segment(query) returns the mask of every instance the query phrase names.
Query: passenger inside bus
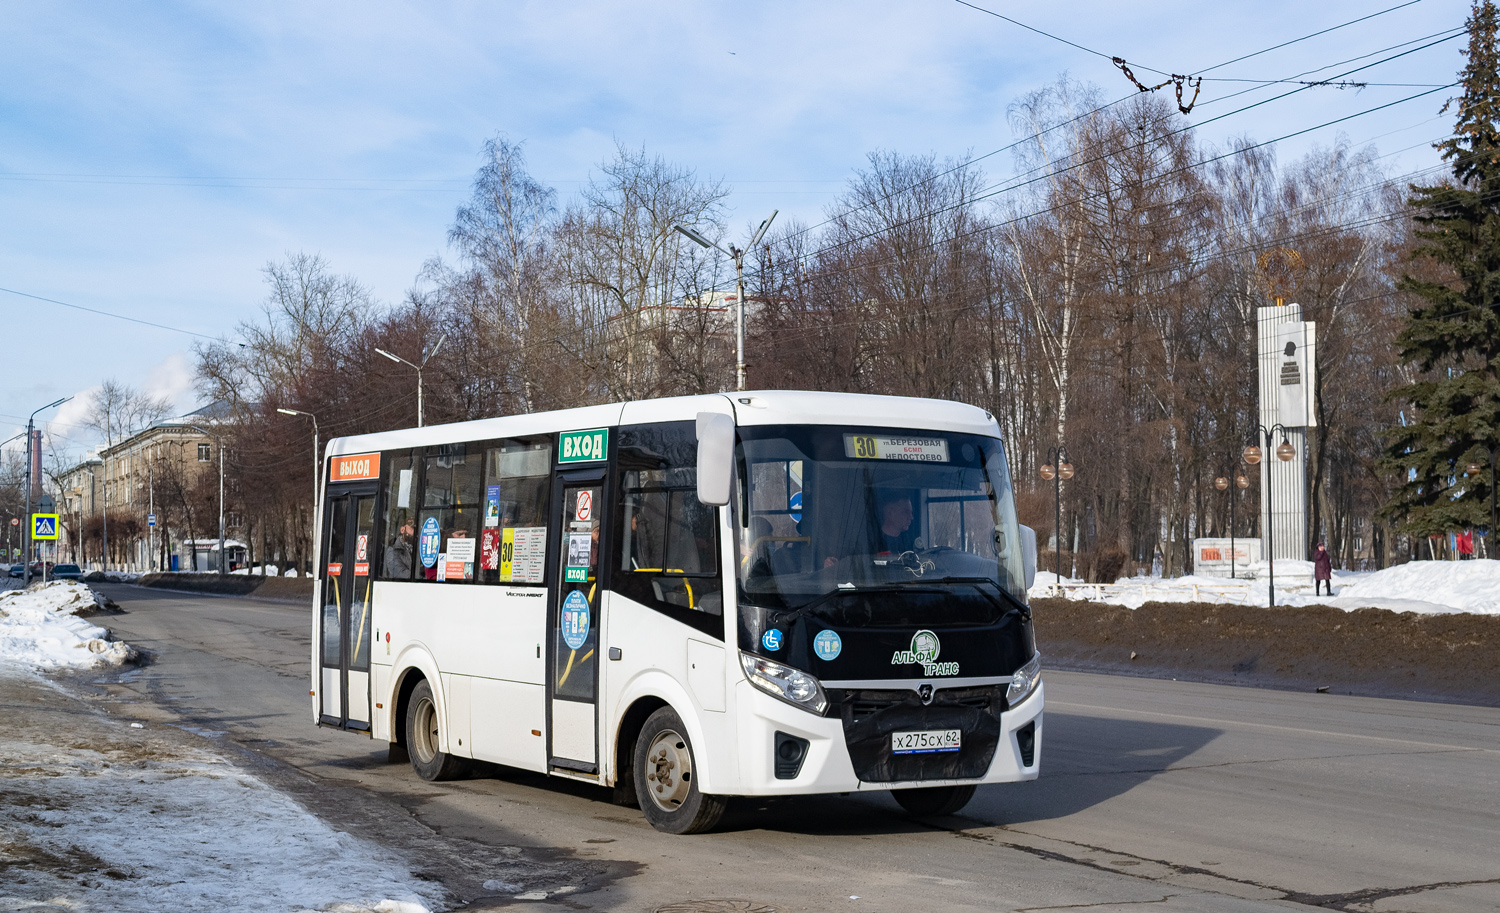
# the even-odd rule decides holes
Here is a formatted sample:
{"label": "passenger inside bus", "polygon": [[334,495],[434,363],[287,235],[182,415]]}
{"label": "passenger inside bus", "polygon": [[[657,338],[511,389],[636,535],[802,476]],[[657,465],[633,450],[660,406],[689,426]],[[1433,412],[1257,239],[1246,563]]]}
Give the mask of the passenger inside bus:
{"label": "passenger inside bus", "polygon": [[393,535],[386,549],[384,559],[384,576],[389,579],[409,580],[411,576],[413,544],[415,532],[410,520],[404,520],[399,528]]}

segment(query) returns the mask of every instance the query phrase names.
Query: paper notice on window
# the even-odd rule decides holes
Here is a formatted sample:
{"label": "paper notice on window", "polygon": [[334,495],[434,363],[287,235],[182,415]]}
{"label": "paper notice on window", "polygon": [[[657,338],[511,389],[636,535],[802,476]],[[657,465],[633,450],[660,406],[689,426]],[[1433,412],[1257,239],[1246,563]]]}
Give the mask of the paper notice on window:
{"label": "paper notice on window", "polygon": [[446,552],[448,560],[455,561],[474,562],[478,539],[454,536],[447,540]]}
{"label": "paper notice on window", "polygon": [[511,547],[509,578],[504,571],[506,565],[502,548],[502,581],[517,583],[544,583],[547,527],[505,529],[504,534]]}
{"label": "paper notice on window", "polygon": [[870,435],[844,434],[846,458],[857,459],[899,460],[930,462],[949,462],[946,438],[905,437]]}

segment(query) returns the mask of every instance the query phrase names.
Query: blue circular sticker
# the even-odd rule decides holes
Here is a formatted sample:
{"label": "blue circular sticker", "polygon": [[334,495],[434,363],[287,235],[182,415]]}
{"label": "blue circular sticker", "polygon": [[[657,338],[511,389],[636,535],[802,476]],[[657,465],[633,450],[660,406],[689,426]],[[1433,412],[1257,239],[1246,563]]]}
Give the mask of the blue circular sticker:
{"label": "blue circular sticker", "polygon": [[440,548],[440,534],[438,521],[436,517],[429,517],[424,521],[419,541],[419,551],[420,559],[424,567],[431,568],[436,564]]}
{"label": "blue circular sticker", "polygon": [[837,633],[831,630],[824,630],[815,636],[813,645],[816,656],[826,661],[831,661],[840,655],[842,646],[841,639]]}
{"label": "blue circular sticker", "polygon": [[769,651],[777,651],[782,647],[783,635],[779,629],[773,628],[765,632],[762,639],[763,646]]}
{"label": "blue circular sticker", "polygon": [[590,622],[590,609],[587,599],[581,591],[575,590],[568,594],[562,607],[560,623],[563,640],[570,649],[577,650],[583,646],[588,637]]}

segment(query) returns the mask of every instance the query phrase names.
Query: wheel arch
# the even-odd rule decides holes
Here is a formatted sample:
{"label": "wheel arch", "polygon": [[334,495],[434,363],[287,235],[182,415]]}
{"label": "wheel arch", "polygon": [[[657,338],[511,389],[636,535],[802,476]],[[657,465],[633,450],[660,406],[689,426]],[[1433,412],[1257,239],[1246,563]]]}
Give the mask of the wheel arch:
{"label": "wheel arch", "polygon": [[[389,703],[391,742],[406,748],[406,718],[411,693],[421,681],[428,681],[441,720],[447,720],[446,697],[435,661],[425,649],[420,647],[408,647],[398,658],[394,666],[398,671],[392,676]],[[440,750],[446,751],[447,726],[440,726]]]}

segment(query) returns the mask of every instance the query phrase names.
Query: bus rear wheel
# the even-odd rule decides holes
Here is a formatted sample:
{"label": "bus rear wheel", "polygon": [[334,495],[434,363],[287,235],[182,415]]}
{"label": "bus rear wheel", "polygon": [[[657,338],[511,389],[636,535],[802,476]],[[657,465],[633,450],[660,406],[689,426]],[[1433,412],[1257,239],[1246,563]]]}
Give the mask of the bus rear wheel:
{"label": "bus rear wheel", "polygon": [[722,797],[703,794],[697,787],[693,750],[680,717],[668,706],[654,712],[646,721],[636,742],[634,756],[634,779],[639,805],[648,821],[658,831],[673,834],[691,834],[708,831],[720,821],[728,802]]}
{"label": "bus rear wheel", "polygon": [[441,751],[439,716],[430,684],[424,679],[416,685],[409,698],[405,723],[406,745],[412,766],[420,777],[429,781],[455,780],[467,770],[466,760]]}
{"label": "bus rear wheel", "polygon": [[971,800],[976,791],[976,786],[972,785],[931,787],[899,789],[892,790],[893,797],[907,813],[915,817],[933,817],[955,814]]}

